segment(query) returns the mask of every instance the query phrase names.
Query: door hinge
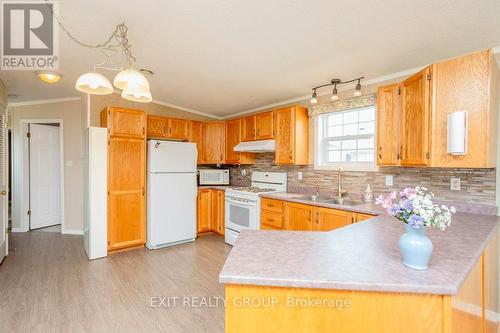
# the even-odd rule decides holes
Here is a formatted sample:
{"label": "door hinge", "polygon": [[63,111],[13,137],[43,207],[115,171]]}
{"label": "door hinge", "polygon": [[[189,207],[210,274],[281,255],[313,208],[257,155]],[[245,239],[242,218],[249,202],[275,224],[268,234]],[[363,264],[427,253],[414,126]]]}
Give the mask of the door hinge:
{"label": "door hinge", "polygon": [[110,245],[110,241],[108,239],[107,244]]}
{"label": "door hinge", "polygon": [[430,159],[430,153],[428,152],[426,152],[425,157],[426,155],[426,159]]}
{"label": "door hinge", "polygon": [[427,80],[431,80],[432,76],[431,72],[430,74],[429,72],[427,75]]}
{"label": "door hinge", "polygon": [[28,210],[27,213],[28,216],[31,216],[31,210]]}
{"label": "door hinge", "polygon": [[146,188],[142,187],[142,194],[144,197],[145,193],[145,189]]}
{"label": "door hinge", "polygon": [[401,88],[398,88],[398,95],[401,95]]}

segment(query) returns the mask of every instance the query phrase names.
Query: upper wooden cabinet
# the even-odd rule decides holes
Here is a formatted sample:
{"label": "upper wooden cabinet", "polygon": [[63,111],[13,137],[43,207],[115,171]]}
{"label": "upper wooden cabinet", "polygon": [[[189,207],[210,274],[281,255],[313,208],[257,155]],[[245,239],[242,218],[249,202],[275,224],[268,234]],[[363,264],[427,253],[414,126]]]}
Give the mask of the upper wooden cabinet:
{"label": "upper wooden cabinet", "polygon": [[255,116],[256,120],[256,140],[260,140],[271,139],[274,137],[274,113],[271,111],[267,112],[261,113]]}
{"label": "upper wooden cabinet", "polygon": [[225,152],[225,122],[204,122],[202,128],[203,137],[202,142],[203,142],[202,155],[203,156],[202,160],[204,164],[223,164],[225,160],[224,158]]}
{"label": "upper wooden cabinet", "polygon": [[116,107],[108,107],[101,111],[100,115],[101,127],[107,127],[111,136],[119,136],[137,138],[145,138],[146,118],[144,111],[138,110],[127,109]]}
{"label": "upper wooden cabinet", "polygon": [[253,116],[249,116],[242,118],[241,117],[242,125],[241,123],[242,129],[242,134],[241,141],[252,141],[256,140],[256,117],[254,114]]}
{"label": "upper wooden cabinet", "polygon": [[[491,49],[434,64],[398,84],[378,88],[377,117],[378,124],[377,139],[377,161],[379,165],[386,165],[481,168],[495,167],[496,162],[499,74]],[[448,136],[447,132],[448,114],[458,111],[467,111],[467,152],[463,155],[453,155],[448,153],[447,148]]]}
{"label": "upper wooden cabinet", "polygon": [[377,161],[378,165],[398,165],[400,157],[399,132],[399,103],[400,83],[378,88],[377,99],[377,140],[378,144],[377,149]]}
{"label": "upper wooden cabinet", "polygon": [[308,165],[309,134],[309,120],[307,110],[306,108],[299,106],[290,107],[274,111],[275,124],[276,156],[276,164],[280,164],[289,165],[293,164],[298,165]]}
{"label": "upper wooden cabinet", "polygon": [[253,141],[258,140],[273,139],[274,135],[274,116],[273,111],[269,111],[246,117],[242,118],[242,136],[241,141]]}
{"label": "upper wooden cabinet", "polygon": [[202,130],[202,124],[204,124],[200,121],[189,121],[188,124],[188,140],[189,142],[196,143],[197,147],[197,164],[202,164],[203,162],[203,154],[202,135],[203,137]]}
{"label": "upper wooden cabinet", "polygon": [[164,138],[178,140],[188,140],[188,121],[184,119],[170,118],[158,116],[147,116],[147,138]]}
{"label": "upper wooden cabinet", "polygon": [[400,135],[402,148],[401,151],[401,165],[424,166],[428,165],[430,161],[430,139],[429,135],[430,127],[430,82],[432,78],[431,67],[428,67],[407,79],[401,84],[401,92]]}
{"label": "upper wooden cabinet", "polygon": [[242,123],[242,119],[236,119],[234,120],[226,121],[226,126],[225,137],[226,147],[225,164],[251,164],[254,162],[253,153],[243,153],[234,151],[234,147],[241,142]]}

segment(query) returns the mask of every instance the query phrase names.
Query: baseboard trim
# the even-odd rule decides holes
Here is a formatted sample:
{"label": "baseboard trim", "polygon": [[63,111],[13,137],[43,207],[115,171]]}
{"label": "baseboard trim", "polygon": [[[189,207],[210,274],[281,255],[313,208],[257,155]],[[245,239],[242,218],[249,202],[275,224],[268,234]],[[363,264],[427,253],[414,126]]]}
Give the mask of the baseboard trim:
{"label": "baseboard trim", "polygon": [[83,230],[77,229],[64,229],[60,232],[63,234],[72,235],[82,235],[84,234]]}
{"label": "baseboard trim", "polygon": [[20,228],[15,227],[17,228],[12,228],[11,231],[14,232],[18,233],[21,232],[28,232],[28,229],[20,227]]}

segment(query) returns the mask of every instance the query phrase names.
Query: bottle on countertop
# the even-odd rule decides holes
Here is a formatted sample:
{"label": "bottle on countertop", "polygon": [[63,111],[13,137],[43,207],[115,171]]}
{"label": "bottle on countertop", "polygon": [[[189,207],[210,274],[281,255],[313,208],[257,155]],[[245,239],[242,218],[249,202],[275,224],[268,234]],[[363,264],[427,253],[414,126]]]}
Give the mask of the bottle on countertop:
{"label": "bottle on countertop", "polygon": [[373,192],[370,186],[370,184],[367,184],[367,185],[364,192],[364,201],[367,203],[369,203],[373,202]]}

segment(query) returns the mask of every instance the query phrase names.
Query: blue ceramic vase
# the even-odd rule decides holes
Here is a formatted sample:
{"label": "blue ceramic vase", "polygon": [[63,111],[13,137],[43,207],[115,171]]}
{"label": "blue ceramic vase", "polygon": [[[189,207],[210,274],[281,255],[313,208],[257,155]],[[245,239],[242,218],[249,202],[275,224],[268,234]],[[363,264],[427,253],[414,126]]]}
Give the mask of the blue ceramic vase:
{"label": "blue ceramic vase", "polygon": [[423,227],[418,229],[406,224],[405,225],[406,232],[399,238],[399,245],[401,253],[403,257],[403,264],[410,268],[418,270],[424,270],[428,269],[428,263],[433,251],[433,245],[430,239],[425,234],[425,228]]}

